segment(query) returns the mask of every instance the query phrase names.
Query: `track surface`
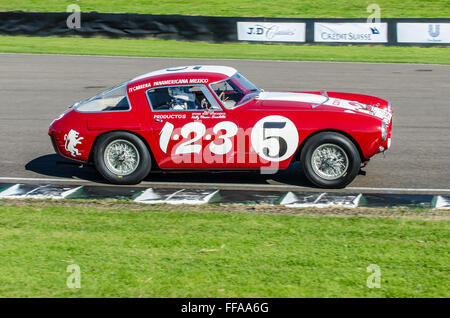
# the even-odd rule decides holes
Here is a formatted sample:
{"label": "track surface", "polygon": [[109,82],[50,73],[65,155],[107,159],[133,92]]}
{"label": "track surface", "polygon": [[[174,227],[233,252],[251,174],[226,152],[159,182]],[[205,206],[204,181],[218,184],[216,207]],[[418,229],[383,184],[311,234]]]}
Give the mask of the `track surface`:
{"label": "track surface", "polygon": [[[391,100],[395,110],[392,148],[386,154],[386,159],[381,155],[375,156],[365,170],[367,175],[357,177],[350,187],[397,188],[431,188],[450,189],[450,104],[450,66],[434,65],[296,62],[144,58],[7,54],[0,54],[0,177],[15,177],[87,180],[95,182],[102,179],[92,168],[81,168],[56,163],[62,160],[54,154],[47,132],[51,120],[61,113],[74,102],[89,97],[145,72],[172,66],[209,64],[233,66],[258,85],[266,90],[319,90],[356,92],[374,95]],[[257,172],[183,173],[172,174],[152,173],[146,181],[172,185],[182,182],[195,182],[239,184],[267,184],[311,187],[296,164],[289,169],[273,175],[261,175]]]}

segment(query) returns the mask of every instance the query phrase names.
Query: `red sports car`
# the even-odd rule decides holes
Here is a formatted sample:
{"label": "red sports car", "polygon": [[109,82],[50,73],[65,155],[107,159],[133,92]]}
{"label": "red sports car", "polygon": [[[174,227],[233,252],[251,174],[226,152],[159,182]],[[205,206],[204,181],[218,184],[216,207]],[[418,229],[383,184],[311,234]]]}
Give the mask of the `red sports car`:
{"label": "red sports car", "polygon": [[186,66],[161,70],[142,75],[92,98],[75,104],[51,123],[49,133],[55,149],[61,156],[82,162],[93,162],[100,173],[110,182],[120,184],[136,184],[143,180],[152,169],[246,170],[260,169],[262,173],[271,173],[288,167],[291,162],[300,161],[304,172],[308,179],[317,186],[328,188],[340,188],[350,183],[373,155],[390,148],[393,110],[390,103],[380,98],[359,94],[328,92],[267,92],[258,88],[232,67],[209,66]]}

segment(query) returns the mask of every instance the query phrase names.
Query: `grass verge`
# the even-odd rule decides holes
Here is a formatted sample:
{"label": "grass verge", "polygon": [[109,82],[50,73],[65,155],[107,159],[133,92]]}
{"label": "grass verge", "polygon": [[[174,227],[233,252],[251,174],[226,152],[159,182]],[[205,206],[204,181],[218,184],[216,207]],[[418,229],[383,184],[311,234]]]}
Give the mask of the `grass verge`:
{"label": "grass verge", "polygon": [[[0,205],[1,224],[0,239],[0,297],[448,297],[449,274],[448,259],[450,222],[446,220],[346,217],[321,217],[240,213],[221,213],[208,211],[208,206],[201,213],[182,208],[140,207],[135,209],[129,204],[102,207],[98,204],[75,204],[69,208],[56,204],[39,202],[30,204],[4,203]],[[65,285],[69,274],[65,270],[72,263],[81,267],[81,289],[70,289]],[[365,269],[371,264],[377,264],[381,270],[381,288],[368,288],[365,283],[369,275]]]}
{"label": "grass verge", "polygon": [[444,47],[432,47],[428,48],[416,47],[355,46],[293,45],[234,43],[221,44],[198,42],[175,41],[148,39],[111,39],[99,38],[45,37],[0,36],[0,52],[9,53],[35,53],[124,56],[158,57],[199,58],[232,59],[288,60],[299,61],[327,61],[360,62],[418,63],[429,64],[450,64],[450,58],[449,49]]}
{"label": "grass verge", "polygon": [[136,0],[132,1],[126,0],[48,0],[44,1],[28,0],[11,0],[0,3],[0,10],[17,10],[51,12],[64,12],[69,4],[78,4],[82,11],[147,13],[154,14],[174,14],[220,16],[255,16],[278,17],[319,17],[326,18],[333,17],[356,18],[365,18],[370,14],[366,12],[367,5],[375,3],[381,7],[381,16],[385,18],[397,17],[411,17],[418,18],[429,17],[433,18],[450,16],[450,8],[447,0],[409,0],[405,1],[391,0],[341,0],[337,1],[319,0],[279,0],[275,3],[271,0],[230,0],[226,2],[219,0],[192,0],[188,1],[172,0],[159,1],[155,0]]}

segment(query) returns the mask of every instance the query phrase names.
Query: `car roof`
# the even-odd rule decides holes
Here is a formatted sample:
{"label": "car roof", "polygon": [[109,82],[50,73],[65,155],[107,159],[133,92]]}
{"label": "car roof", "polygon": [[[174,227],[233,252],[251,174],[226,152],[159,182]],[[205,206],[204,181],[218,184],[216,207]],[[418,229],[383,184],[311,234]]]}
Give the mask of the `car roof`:
{"label": "car roof", "polygon": [[205,73],[215,73],[220,74],[226,77],[230,77],[236,73],[237,73],[237,70],[231,67],[224,66],[208,65],[193,65],[189,66],[185,66],[173,67],[159,70],[147,73],[134,78],[131,80],[132,82],[155,76],[175,74],[184,73],[190,73],[194,75]]}

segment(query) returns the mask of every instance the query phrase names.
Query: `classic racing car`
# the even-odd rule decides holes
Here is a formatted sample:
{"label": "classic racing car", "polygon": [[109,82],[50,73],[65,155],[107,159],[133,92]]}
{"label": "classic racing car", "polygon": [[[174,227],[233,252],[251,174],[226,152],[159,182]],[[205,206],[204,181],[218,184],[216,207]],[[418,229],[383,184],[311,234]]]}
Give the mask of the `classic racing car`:
{"label": "classic racing car", "polygon": [[390,103],[380,98],[358,94],[331,92],[267,92],[257,87],[233,68],[222,66],[184,66],[156,71],[140,76],[89,99],[76,103],[51,123],[49,133],[56,152],[62,156],[81,162],[92,162],[100,173],[111,183],[122,184],[135,184],[141,182],[152,169],[225,170],[243,170],[260,169],[265,173],[287,168],[293,161],[300,161],[305,175],[316,186],[328,188],[339,188],[348,185],[372,156],[390,148],[393,110]]}

